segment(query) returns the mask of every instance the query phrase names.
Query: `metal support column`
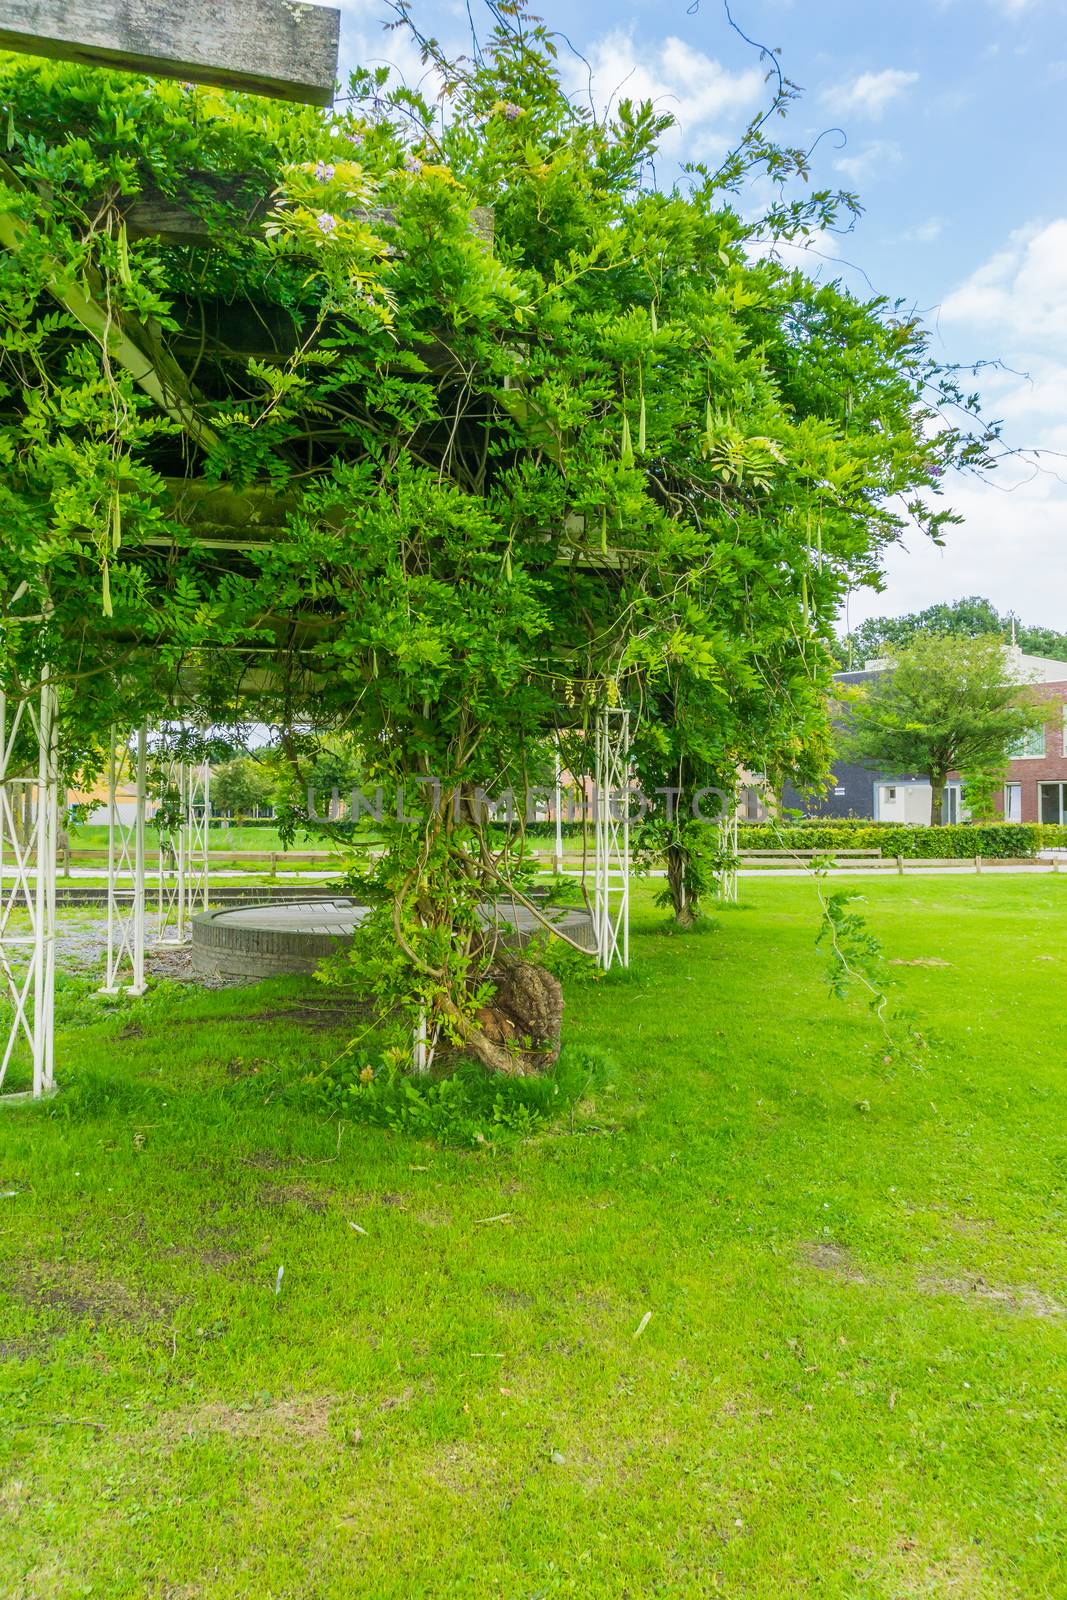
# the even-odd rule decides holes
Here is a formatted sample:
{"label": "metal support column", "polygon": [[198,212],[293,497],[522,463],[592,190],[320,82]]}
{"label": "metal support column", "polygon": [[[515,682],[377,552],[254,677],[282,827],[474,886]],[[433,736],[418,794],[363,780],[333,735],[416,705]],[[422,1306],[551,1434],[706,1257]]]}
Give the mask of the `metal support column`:
{"label": "metal support column", "polygon": [[594,905],[598,960],[605,971],[615,964],[628,966],[630,852],[629,833],[630,789],[630,743],[629,710],[621,707],[602,707],[597,716],[595,734],[595,896]]}
{"label": "metal support column", "polygon": [[553,870],[557,876],[562,875],[563,869],[562,797],[561,774],[561,764],[558,738],[555,750],[554,773],[554,803],[555,845],[553,859]]}
{"label": "metal support column", "polygon": [[8,1090],[0,1099],[39,1098],[54,1091],[54,1014],[56,847],[58,827],[58,781],[56,735],[56,697],[45,667],[39,690],[13,698],[0,691],[0,999],[7,1002],[0,1014],[0,1091],[10,1073],[26,1086]]}
{"label": "metal support column", "polygon": [[[100,993],[114,994],[125,988],[132,996],[144,993],[145,909],[145,819],[147,730],[142,727],[130,742],[119,744],[112,729],[111,752],[108,774],[108,891],[106,975]],[[133,790],[133,817],[124,817],[120,789]]]}
{"label": "metal support column", "polygon": [[191,919],[195,915],[209,907],[210,771],[208,761],[190,761],[175,756],[166,765],[163,778],[162,812],[171,825],[161,823],[159,834],[158,927],[156,943],[166,945],[182,945],[191,938]]}
{"label": "metal support column", "polygon": [[210,881],[210,765],[205,759],[194,763],[187,763],[188,784],[186,814],[187,837],[186,862],[186,874],[187,900],[186,904],[187,936],[191,938],[191,921],[193,916],[208,909]]}
{"label": "metal support column", "polygon": [[738,899],[738,821],[736,813],[731,816],[724,816],[718,823],[718,850],[721,863],[717,877],[718,898],[725,903],[736,903]]}
{"label": "metal support column", "polygon": [[185,762],[178,758],[170,758],[163,764],[156,822],[158,834],[157,925],[155,940],[156,945],[183,944],[185,936],[185,859],[186,831],[183,820],[186,789]]}

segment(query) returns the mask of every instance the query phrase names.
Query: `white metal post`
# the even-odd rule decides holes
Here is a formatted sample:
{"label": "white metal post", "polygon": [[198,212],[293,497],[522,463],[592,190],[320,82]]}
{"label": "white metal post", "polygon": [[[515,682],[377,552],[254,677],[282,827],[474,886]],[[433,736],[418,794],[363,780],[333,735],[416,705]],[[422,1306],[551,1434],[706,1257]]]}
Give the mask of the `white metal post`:
{"label": "white metal post", "polygon": [[191,937],[191,922],[194,915],[209,908],[210,770],[208,762],[172,758],[165,768],[164,793],[177,800],[178,821],[173,831],[159,834],[158,943],[182,945]]}
{"label": "white metal post", "polygon": [[162,779],[162,800],[169,809],[177,800],[178,820],[176,825],[159,828],[158,842],[157,925],[156,944],[183,944],[185,931],[185,859],[186,831],[183,820],[186,790],[185,763],[179,759],[171,758],[164,765]]}
{"label": "white metal post", "polygon": [[630,779],[629,753],[630,749],[629,709],[603,706],[597,716],[595,735],[595,897],[594,904],[598,959],[605,971],[616,963],[628,967],[630,851],[629,839]]}
{"label": "white metal post", "polygon": [[427,1018],[425,1007],[420,1007],[417,1023],[413,1031],[413,1069],[416,1075],[424,1075],[429,1071],[428,1056],[428,1041]]}
{"label": "white metal post", "polygon": [[558,738],[555,749],[554,778],[555,851],[553,861],[554,872],[558,876],[562,875],[563,869],[562,801],[561,776],[561,765]]}
{"label": "white metal post", "polygon": [[210,767],[205,759],[197,763],[186,763],[187,787],[185,814],[187,833],[186,864],[186,879],[187,895],[186,906],[187,936],[191,938],[191,922],[194,915],[207,910],[209,905],[210,789]]}
{"label": "white metal post", "polygon": [[[124,987],[132,996],[144,993],[145,901],[145,773],[147,733],[143,727],[136,733],[133,744],[118,742],[113,728],[108,776],[108,892],[106,976],[100,993],[116,994]],[[131,777],[134,794],[134,814],[131,820],[123,818],[119,796],[122,785],[130,787]]]}
{"label": "white metal post", "polygon": [[[12,702],[0,691],[0,970],[11,1011],[0,1059],[0,1090],[20,1041],[27,1045],[30,1064],[30,1088],[22,1093],[38,1099],[54,1090],[54,1015],[56,848],[58,828],[58,783],[56,734],[56,696],[45,667],[37,699],[23,695]],[[20,731],[36,733],[36,769],[17,771],[17,742]],[[19,814],[29,819],[26,837],[20,839]],[[9,1092],[3,1099],[19,1098],[18,1092]]]}
{"label": "white metal post", "polygon": [[718,847],[721,858],[728,858],[719,868],[717,886],[719,900],[728,903],[736,903],[738,898],[738,820],[735,809],[734,815],[721,817],[718,826]]}

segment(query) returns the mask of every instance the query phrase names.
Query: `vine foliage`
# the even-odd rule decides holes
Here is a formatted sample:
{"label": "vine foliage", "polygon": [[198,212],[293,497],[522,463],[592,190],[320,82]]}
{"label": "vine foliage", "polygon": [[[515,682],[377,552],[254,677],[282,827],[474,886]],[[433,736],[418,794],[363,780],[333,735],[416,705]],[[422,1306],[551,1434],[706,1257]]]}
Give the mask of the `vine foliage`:
{"label": "vine foliage", "polygon": [[[987,443],[945,419],[952,387],[930,360],[922,326],[885,299],[865,300],[781,263],[777,247],[855,211],[852,197],[788,188],[808,177],[806,157],[771,144],[761,118],[718,172],[696,165],[667,190],[650,176],[669,115],[624,99],[601,117],[567,98],[556,63],[558,41],[520,5],[497,7],[475,58],[451,62],[399,6],[442,91],[436,103],[365,70],[330,112],[37,60],[0,56],[5,148],[0,166],[0,587],[5,601],[0,666],[9,685],[31,685],[46,660],[61,689],[66,769],[99,761],[110,728],[179,712],[204,726],[256,721],[274,726],[297,785],[321,736],[357,750],[365,783],[424,797],[415,822],[388,822],[355,969],[385,1010],[418,1013],[496,1067],[522,1069],[523,1048],[493,1046],[483,1022],[493,971],[510,958],[486,932],[485,906],[526,895],[523,831],[490,835],[479,795],[544,781],[558,737],[570,772],[588,771],[587,732],[598,704],[629,703],[635,716],[635,762],[645,789],[730,782],[742,767],[805,782],[825,769],[833,619],[847,587],[876,580],[880,553],[909,520],[937,538],[950,516],[938,499],[946,466],[983,461]],[[666,840],[686,916],[702,888],[695,846],[680,833]],[[740,197],[764,173],[780,197],[760,223]]]}

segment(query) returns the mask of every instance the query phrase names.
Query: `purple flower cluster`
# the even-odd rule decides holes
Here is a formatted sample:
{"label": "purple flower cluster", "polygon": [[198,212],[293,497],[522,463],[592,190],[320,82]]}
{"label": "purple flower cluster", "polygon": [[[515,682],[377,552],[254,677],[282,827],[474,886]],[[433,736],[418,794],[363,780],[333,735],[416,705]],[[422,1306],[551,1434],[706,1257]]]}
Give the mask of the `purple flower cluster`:
{"label": "purple flower cluster", "polygon": [[412,155],[405,156],[404,167],[410,173],[417,176],[422,172],[423,164],[418,158]]}
{"label": "purple flower cluster", "polygon": [[315,176],[320,183],[326,183],[332,180],[335,174],[335,167],[320,160],[317,164],[315,171]]}
{"label": "purple flower cluster", "polygon": [[506,103],[502,109],[504,117],[509,121],[513,122],[519,118],[523,113],[523,108],[517,104],[511,103]]}
{"label": "purple flower cluster", "polygon": [[330,235],[335,229],[337,225],[337,220],[331,213],[323,212],[317,216],[316,221],[319,228],[324,235]]}

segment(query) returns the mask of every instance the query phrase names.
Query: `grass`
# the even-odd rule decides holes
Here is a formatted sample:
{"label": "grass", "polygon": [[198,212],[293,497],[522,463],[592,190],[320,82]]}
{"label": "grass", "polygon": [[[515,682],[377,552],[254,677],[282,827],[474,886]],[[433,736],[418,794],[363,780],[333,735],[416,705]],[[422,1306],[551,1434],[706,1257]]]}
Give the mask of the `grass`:
{"label": "grass", "polygon": [[[231,823],[226,827],[220,822],[213,822],[209,830],[209,849],[224,854],[240,851],[283,853],[286,849],[275,826],[270,824],[254,825]],[[72,850],[106,849],[108,840],[107,824],[94,824],[71,826],[69,832]],[[295,854],[305,854],[310,852],[334,854],[342,853],[335,841],[317,834],[299,834],[290,847]],[[158,834],[150,821],[146,828],[146,852],[150,862],[158,850]]]}
{"label": "grass", "polygon": [[[266,852],[284,852],[286,848],[282,842],[277,827],[270,823],[254,824],[225,823],[222,819],[213,819],[209,831],[210,851],[225,854],[237,851]],[[108,840],[107,825],[81,823],[68,828],[73,851],[106,848]],[[314,852],[345,855],[345,848],[335,840],[316,832],[299,832],[289,848],[298,855]],[[528,852],[549,859],[554,851],[554,839],[551,835],[539,834],[528,839]],[[569,833],[564,836],[564,855],[569,862],[580,861],[582,854],[581,835]],[[365,821],[358,839],[361,847],[375,847],[381,838]],[[150,821],[146,829],[146,848],[150,862],[158,848],[158,836]],[[588,855],[592,854],[592,838],[588,842]]]}
{"label": "grass", "polygon": [[18,1600],[76,1596],[336,1600],[424,1597],[839,1597],[850,1600],[1064,1596],[1064,1174],[1067,885],[1054,878],[869,881],[867,913],[931,1042],[920,1066],[888,1064],[869,1014],[826,998],[810,883],[745,881],[742,906],[688,939],[667,935],[645,889],[637,896],[631,972],[569,992],[566,1035],[615,1058],[614,1080],[550,1130],[506,1148],[450,1149],[303,1110],[278,1090],[337,1053],[347,1032],[326,993],[296,980],[213,994],[167,987],[105,1013],[77,1009],[58,1040],[63,1093],[47,1107],[5,1111],[1,1128],[0,1226],[0,1594]]}

